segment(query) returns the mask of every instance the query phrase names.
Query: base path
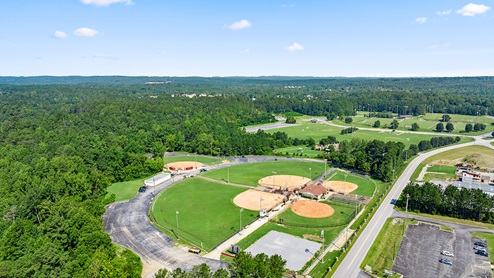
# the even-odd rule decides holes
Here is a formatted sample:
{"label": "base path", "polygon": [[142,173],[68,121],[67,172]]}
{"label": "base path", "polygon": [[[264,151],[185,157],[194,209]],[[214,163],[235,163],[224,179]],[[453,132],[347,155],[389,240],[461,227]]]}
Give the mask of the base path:
{"label": "base path", "polygon": [[267,187],[275,189],[280,189],[282,190],[287,189],[291,191],[295,189],[301,189],[303,186],[311,181],[309,178],[299,176],[289,175],[274,175],[261,178],[258,183],[261,186]]}
{"label": "base path", "polygon": [[331,190],[336,192],[340,192],[346,194],[351,192],[357,189],[358,187],[359,186],[353,183],[341,181],[327,181],[323,183],[323,186]]}
{"label": "base path", "polygon": [[291,206],[291,210],[296,214],[304,217],[311,218],[323,218],[331,216],[334,214],[334,209],[330,206],[326,204],[310,200],[300,200]]}
{"label": "base path", "polygon": [[246,191],[241,193],[234,198],[233,202],[238,206],[250,210],[259,211],[261,207],[265,209],[270,210],[282,203],[285,197],[284,195],[266,192],[261,191],[257,190],[250,189]]}

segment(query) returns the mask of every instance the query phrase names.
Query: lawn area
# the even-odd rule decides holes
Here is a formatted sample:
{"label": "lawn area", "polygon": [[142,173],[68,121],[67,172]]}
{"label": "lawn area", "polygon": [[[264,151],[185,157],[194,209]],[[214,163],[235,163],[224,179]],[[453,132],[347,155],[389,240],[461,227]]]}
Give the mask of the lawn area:
{"label": "lawn area", "polygon": [[354,133],[343,135],[340,134],[342,128],[327,125],[319,123],[310,123],[310,118],[306,121],[301,121],[299,122],[297,117],[297,126],[291,126],[282,128],[267,130],[268,133],[281,132],[287,133],[289,137],[304,139],[313,138],[317,142],[321,139],[331,135],[336,137],[338,141],[351,140],[354,138],[358,138],[370,141],[375,139],[387,142],[387,141],[402,142],[407,147],[411,144],[417,144],[423,140],[429,140],[433,137],[441,136],[441,134],[436,135],[427,135],[411,133],[399,133],[375,131],[359,130]]}
{"label": "lawn area", "polygon": [[[417,123],[419,126],[419,131],[423,131],[428,132],[435,131],[436,126],[440,121],[443,114],[434,113],[434,114],[429,113],[425,115],[414,117],[410,119],[398,119],[399,125],[397,130],[405,131],[410,129],[413,123]],[[474,124],[478,122],[486,125],[486,130],[478,132],[470,132],[468,135],[473,135],[481,134],[492,131],[494,128],[491,124],[494,120],[491,119],[484,116],[479,117],[473,116],[453,114],[449,114],[451,118],[450,122],[453,124],[455,129],[452,133],[460,134],[460,131],[464,131],[466,123]],[[363,115],[369,115],[365,112],[357,112],[357,116],[352,117],[354,121],[350,124],[345,123],[344,120],[336,119],[332,121],[336,124],[359,127],[367,127],[365,128],[373,127],[375,121],[380,120],[380,128],[387,128],[394,119],[392,118],[369,118]],[[467,135],[465,132],[461,134]]]}
{"label": "lawn area", "polygon": [[308,218],[300,216],[296,214],[290,209],[288,209],[279,215],[278,219],[283,225],[291,227],[318,228],[332,227],[339,226],[347,224],[351,221],[355,211],[355,206],[351,205],[343,204],[328,201],[324,203],[329,205],[333,208],[335,212],[332,216],[323,218]]}
{"label": "lawn area", "polygon": [[311,277],[322,277],[326,272],[329,266],[332,266],[336,260],[336,257],[338,257],[341,255],[342,251],[333,251],[327,253],[322,260],[322,263],[317,264],[315,268],[310,272]]}
{"label": "lawn area", "polygon": [[164,160],[164,164],[171,163],[171,162],[190,161],[195,161],[208,165],[215,165],[221,163],[222,159],[220,158],[199,155],[189,154],[190,155],[176,156],[165,156]]}
{"label": "lawn area", "polygon": [[[158,224],[168,229],[173,230],[180,236],[184,237],[189,241],[199,246],[203,245],[204,249],[210,250],[216,245],[239,229],[239,208],[232,201],[234,197],[246,189],[216,183],[205,180],[194,178],[189,178],[173,186],[166,190],[161,194],[153,205],[154,215]],[[242,213],[242,220],[245,225],[257,217],[257,212],[244,209]]]}
{"label": "lawn area", "polygon": [[[351,192],[353,194],[357,194],[363,196],[367,196],[371,197],[373,195],[375,188],[375,186],[372,180],[363,178],[359,176],[351,174],[352,173],[347,173],[346,181],[349,182],[359,185],[357,189]],[[333,176],[332,174],[328,175],[330,181],[345,181],[345,175],[346,173],[337,170],[335,175]]]}
{"label": "lawn area", "polygon": [[113,183],[111,186],[107,187],[107,195],[114,194],[115,194],[115,202],[116,202],[133,199],[137,194],[140,187],[144,185],[144,181],[151,177],[148,177],[131,181]]}
{"label": "lawn area", "polygon": [[367,254],[360,267],[363,269],[366,265],[371,266],[373,273],[378,274],[379,277],[383,277],[384,271],[386,269],[391,270],[405,232],[405,226],[416,223],[411,220],[395,218],[388,218],[379,234]]}
{"label": "lawn area", "polygon": [[[278,224],[272,222],[268,222],[240,241],[236,245],[240,246],[243,251],[250,246],[259,239],[271,231],[276,231],[293,235],[302,238],[309,236],[309,240],[314,238],[318,238],[320,240],[317,242],[321,242],[322,238],[320,238],[322,228],[296,228],[288,227]],[[328,243],[332,241],[344,228],[344,226],[334,227],[324,228],[325,242]]]}
{"label": "lawn area", "polygon": [[315,178],[323,173],[325,168],[323,161],[319,162],[311,162],[297,161],[293,161],[277,161],[252,163],[236,165],[206,172],[203,176],[218,180],[227,181],[229,175],[230,184],[231,183],[253,186],[258,186],[258,181],[262,178],[273,175],[273,171],[280,175],[285,175],[302,176],[308,178]]}
{"label": "lawn area", "polygon": [[475,232],[471,234],[473,235],[472,236],[479,238],[486,239],[487,241],[488,249],[488,253],[490,254],[494,254],[494,234],[488,233],[479,232]]}
{"label": "lawn area", "polygon": [[476,164],[481,167],[494,168],[494,150],[483,146],[469,146],[461,148],[443,152],[430,157],[426,159],[423,163],[428,164],[437,164],[437,161],[441,160],[443,163],[447,161],[449,165],[453,165],[462,160],[463,158],[468,157],[476,161]]}
{"label": "lawn area", "polygon": [[426,173],[424,177],[424,182],[427,182],[433,179],[442,179],[440,180],[455,179],[456,177],[455,172],[457,167],[453,166],[447,166],[439,164],[440,165],[434,165],[428,168]]}
{"label": "lawn area", "polygon": [[280,148],[275,150],[276,153],[285,155],[289,155],[294,157],[299,156],[314,158],[318,155],[323,153],[322,151],[314,150],[313,151],[310,147],[304,146],[290,146],[292,147]]}

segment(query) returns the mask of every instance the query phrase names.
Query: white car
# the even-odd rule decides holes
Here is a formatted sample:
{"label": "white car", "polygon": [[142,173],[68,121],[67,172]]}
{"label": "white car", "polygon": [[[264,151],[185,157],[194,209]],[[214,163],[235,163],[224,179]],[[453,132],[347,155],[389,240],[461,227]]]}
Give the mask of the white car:
{"label": "white car", "polygon": [[445,251],[445,250],[441,252],[441,254],[446,256],[453,257],[454,257],[454,254],[448,251]]}

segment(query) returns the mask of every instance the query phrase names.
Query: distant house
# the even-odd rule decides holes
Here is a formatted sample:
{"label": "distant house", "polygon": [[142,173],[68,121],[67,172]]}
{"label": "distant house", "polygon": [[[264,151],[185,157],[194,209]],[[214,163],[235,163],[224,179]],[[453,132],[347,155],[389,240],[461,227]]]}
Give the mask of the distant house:
{"label": "distant house", "polygon": [[400,119],[412,119],[413,117],[413,115],[399,115],[395,118]]}
{"label": "distant house", "polygon": [[311,118],[310,123],[317,123],[317,119],[312,119]]}
{"label": "distant house", "polygon": [[313,185],[311,186],[307,186],[299,191],[299,193],[303,195],[307,195],[313,197],[318,198],[318,199],[324,196],[328,191],[329,190],[325,187],[321,185]]}

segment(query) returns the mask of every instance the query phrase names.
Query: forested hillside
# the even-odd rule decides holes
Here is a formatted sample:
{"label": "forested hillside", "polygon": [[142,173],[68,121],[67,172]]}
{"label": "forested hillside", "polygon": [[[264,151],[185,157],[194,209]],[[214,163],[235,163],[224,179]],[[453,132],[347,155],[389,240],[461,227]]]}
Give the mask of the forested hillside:
{"label": "forested hillside", "polygon": [[[294,111],[305,114],[330,117],[354,114],[356,110],[386,111],[405,106],[413,113],[423,113],[431,103],[435,103],[434,111],[454,109],[456,113],[475,114],[480,110],[491,115],[492,99],[474,96],[466,98],[453,93],[431,93],[374,91],[371,87],[363,87],[356,92],[346,86],[328,90],[331,85],[316,79],[275,78],[271,79],[211,79],[200,85],[201,78],[156,85],[137,84],[121,85],[119,79],[128,80],[122,77],[111,79],[101,77],[80,85],[0,85],[0,216],[0,277],[134,277],[140,273],[140,259],[132,253],[113,246],[109,237],[104,231],[101,216],[111,199],[105,199],[106,187],[113,182],[140,178],[160,171],[163,166],[162,154],[166,151],[182,151],[213,155],[271,154],[273,149],[296,144],[315,145],[313,138],[307,141],[291,138],[281,131],[271,134],[264,132],[246,133],[242,127],[274,121],[273,113]],[[401,165],[404,158],[415,154],[414,150],[405,151],[403,144],[356,141],[342,144],[342,150],[328,158],[345,167],[354,167],[384,180],[393,178],[390,170]],[[334,79],[342,84],[349,81],[365,84],[366,80]],[[14,83],[22,78],[7,82],[7,77],[0,79],[0,83]],[[97,80],[112,80],[119,85],[105,83]],[[155,159],[146,158],[148,153],[155,154]],[[484,86],[488,79],[478,85],[486,90]],[[300,87],[289,87],[295,81]],[[471,92],[488,92],[476,89]]]}

